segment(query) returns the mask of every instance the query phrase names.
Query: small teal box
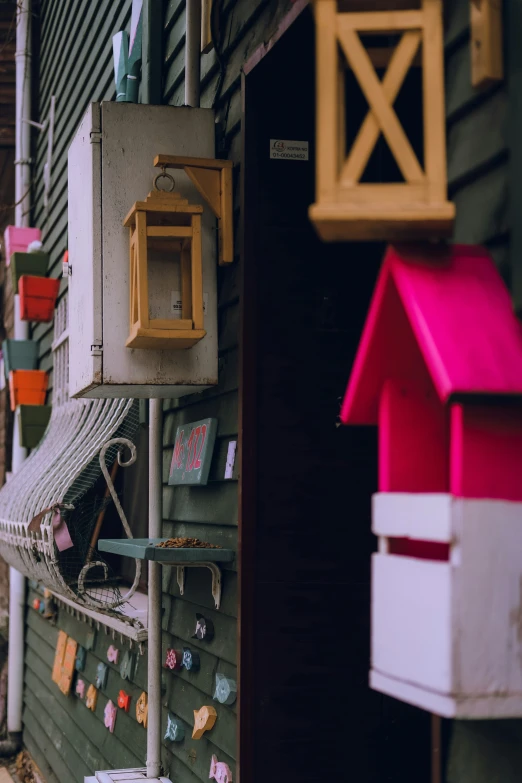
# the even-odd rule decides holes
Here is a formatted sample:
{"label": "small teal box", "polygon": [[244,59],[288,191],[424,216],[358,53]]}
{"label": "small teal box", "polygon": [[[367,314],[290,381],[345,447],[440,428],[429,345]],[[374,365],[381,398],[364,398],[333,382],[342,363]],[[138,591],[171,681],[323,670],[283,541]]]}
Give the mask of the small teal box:
{"label": "small teal box", "polygon": [[33,370],[37,369],[38,357],[38,344],[31,340],[24,340],[6,339],[2,344],[2,351],[4,362],[4,367],[6,379],[8,379],[10,371],[19,370]]}

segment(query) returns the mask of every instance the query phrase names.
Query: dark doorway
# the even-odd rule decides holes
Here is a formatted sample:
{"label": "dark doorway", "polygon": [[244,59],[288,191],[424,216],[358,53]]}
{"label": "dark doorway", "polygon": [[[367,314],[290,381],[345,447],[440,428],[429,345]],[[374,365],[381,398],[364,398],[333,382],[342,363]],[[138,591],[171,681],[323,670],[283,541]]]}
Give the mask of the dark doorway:
{"label": "dark doorway", "polygon": [[[323,244],[317,238],[306,212],[314,199],[314,33],[312,13],[306,8],[270,52],[244,78],[244,128],[243,189],[244,225],[241,399],[242,456],[241,460],[240,769],[242,783],[264,779],[284,783],[315,781],[356,781],[360,783],[427,783],[430,778],[430,716],[368,689],[370,646],[370,560],[377,543],[371,533],[371,497],[377,482],[377,446],[375,429],[337,427],[338,413],[384,249],[380,244]],[[309,141],[309,160],[270,160],[272,140]]]}

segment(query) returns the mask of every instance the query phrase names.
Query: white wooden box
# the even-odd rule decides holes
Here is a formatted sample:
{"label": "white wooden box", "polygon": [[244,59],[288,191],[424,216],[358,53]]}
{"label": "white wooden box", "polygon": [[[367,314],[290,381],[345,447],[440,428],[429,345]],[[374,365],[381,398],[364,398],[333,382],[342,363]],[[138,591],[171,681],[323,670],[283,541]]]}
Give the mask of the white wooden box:
{"label": "white wooden box", "polygon": [[[372,688],[442,716],[473,719],[522,717],[522,503],[463,499],[443,494],[395,494],[379,493],[373,498],[373,531],[379,538],[379,552],[372,557],[372,666],[370,682]],[[449,562],[424,560],[388,553],[388,537],[450,543]]]}
{"label": "white wooden box", "polygon": [[[159,170],[153,168],[153,159],[158,153],[215,158],[214,115],[211,109],[144,105],[112,102],[90,105],[70,147],[68,161],[68,185],[69,259],[72,272],[69,278],[70,392],[73,397],[177,397],[201,390],[218,382],[216,264],[216,220],[205,205],[202,223],[203,275],[206,336],[189,350],[147,350],[125,348],[125,342],[129,333],[129,230],[123,227],[123,220],[135,201],[145,199]],[[184,172],[175,171],[176,190],[192,203],[201,204],[202,199]],[[175,281],[154,280],[150,284],[149,300],[156,289],[155,307],[162,297],[167,302],[175,290]]]}

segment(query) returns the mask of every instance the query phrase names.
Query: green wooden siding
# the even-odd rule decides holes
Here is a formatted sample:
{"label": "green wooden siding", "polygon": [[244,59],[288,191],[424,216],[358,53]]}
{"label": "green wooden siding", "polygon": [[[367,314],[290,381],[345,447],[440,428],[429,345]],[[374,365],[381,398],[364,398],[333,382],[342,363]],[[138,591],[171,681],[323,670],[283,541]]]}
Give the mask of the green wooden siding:
{"label": "green wooden siding", "polygon": [[[42,0],[39,13],[40,41],[40,52],[36,75],[39,82],[36,110],[42,122],[47,118],[52,94],[56,97],[52,176],[49,207],[45,211],[43,202],[44,182],[43,172],[47,154],[47,133],[38,133],[36,141],[36,161],[33,173],[34,224],[41,228],[46,249],[51,257],[49,274],[57,278],[61,273],[61,260],[67,245],[67,151],[88,104],[93,101],[110,100],[115,97],[112,58],[112,35],[121,29],[130,29],[131,0],[115,0],[109,4],[102,0],[59,0]],[[52,356],[53,324],[40,324],[34,328],[32,337],[39,342],[40,368],[49,372],[49,396],[52,390]],[[67,282],[62,280],[60,290],[61,296],[66,291]]]}
{"label": "green wooden siding", "polygon": [[[457,208],[457,215],[454,238],[456,242],[484,244],[489,248],[505,281],[509,286],[516,269],[511,266],[520,262],[510,254],[510,245],[513,210],[511,205],[508,93],[508,80],[483,90],[475,90],[471,84],[471,63],[469,19],[470,7],[468,0],[454,0],[445,4],[446,20],[446,92],[448,128],[448,159],[449,193]],[[454,721],[450,730],[449,760],[444,779],[448,783],[513,783],[522,779],[522,755],[521,746],[522,720],[496,721]],[[520,137],[514,142],[520,146]]]}
{"label": "green wooden siding", "polygon": [[[164,456],[164,534],[194,536],[237,549],[237,467],[232,480],[223,479],[229,441],[238,439],[238,374],[240,201],[239,178],[241,159],[241,107],[240,92],[241,70],[246,60],[274,31],[291,4],[264,0],[225,1],[222,23],[226,69],[217,101],[216,94],[221,77],[214,50],[201,57],[201,106],[215,108],[217,123],[216,154],[234,161],[234,191],[235,263],[228,269],[218,269],[219,340],[219,386],[199,394],[165,403]],[[234,566],[224,568],[222,605],[219,613],[213,609],[210,572],[188,570],[185,596],[180,601],[175,572],[165,574],[164,590],[169,612],[164,624],[172,636],[165,635],[164,644],[179,645],[193,629],[195,612],[199,611],[213,620],[216,631],[211,644],[191,642],[201,653],[201,670],[197,676],[185,673],[174,675],[173,698],[178,716],[184,720],[211,694],[217,671],[236,679],[236,655],[237,575]],[[218,418],[218,432],[208,485],[204,487],[168,487],[167,482],[176,429],[180,424],[211,416]],[[183,743],[173,745],[167,750],[181,762],[180,781],[207,780],[211,753],[228,762],[236,776],[236,704],[231,708],[218,705],[218,719],[204,746],[199,740],[197,758],[188,755]],[[185,1],[171,0],[166,5],[164,51],[164,101],[172,105],[184,105]]]}
{"label": "green wooden siding", "polygon": [[476,90],[471,85],[470,30],[469,26],[470,10],[468,0],[457,0],[445,4],[446,24],[446,91],[448,175],[449,197],[455,202],[457,213],[454,236],[454,242],[481,244],[487,246],[493,255],[505,280],[509,283],[510,275],[508,254],[509,244],[509,218],[508,199],[509,155],[507,125],[507,91],[505,83],[494,85],[484,90]]}

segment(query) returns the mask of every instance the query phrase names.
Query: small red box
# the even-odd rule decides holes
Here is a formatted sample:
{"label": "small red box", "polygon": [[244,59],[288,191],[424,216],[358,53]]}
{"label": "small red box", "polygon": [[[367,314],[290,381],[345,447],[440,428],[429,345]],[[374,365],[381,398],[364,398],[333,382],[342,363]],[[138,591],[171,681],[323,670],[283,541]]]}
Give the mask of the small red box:
{"label": "small red box", "polygon": [[52,321],[54,316],[54,311],[60,283],[59,279],[40,277],[27,275],[23,275],[19,281],[20,307],[20,316],[22,321],[48,322]]}

